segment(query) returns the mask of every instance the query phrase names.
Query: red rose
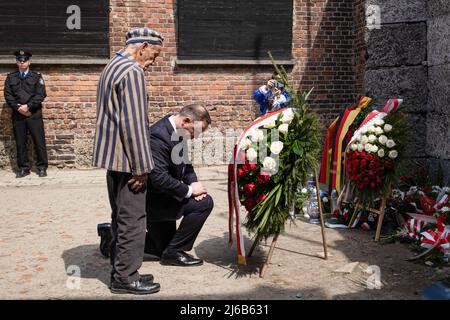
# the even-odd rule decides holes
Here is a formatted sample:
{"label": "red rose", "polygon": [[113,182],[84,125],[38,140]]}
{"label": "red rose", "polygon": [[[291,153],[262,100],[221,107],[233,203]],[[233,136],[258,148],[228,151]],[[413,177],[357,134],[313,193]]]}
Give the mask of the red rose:
{"label": "red rose", "polygon": [[259,203],[263,201],[267,198],[267,195],[265,194],[261,194],[257,199],[257,201],[255,202]]}
{"label": "red rose", "polygon": [[243,202],[244,206],[248,212],[251,212],[256,205],[256,201],[254,199],[248,198],[250,199],[247,199]]}
{"label": "red rose", "polygon": [[244,191],[245,191],[247,195],[252,195],[255,191],[256,186],[255,185],[254,183],[249,183],[244,185]]}
{"label": "red rose", "polygon": [[393,168],[393,162],[389,160],[386,160],[384,164],[384,167],[389,170]]}
{"label": "red rose", "polygon": [[376,170],[379,166],[379,165],[376,161],[372,161],[371,163],[370,161],[369,168],[371,170]]}
{"label": "red rose", "polygon": [[241,178],[244,174],[245,173],[243,169],[242,168],[238,168],[240,169],[237,169],[237,174],[238,178]]}
{"label": "red rose", "polygon": [[382,179],[380,177],[376,177],[376,182],[377,184],[381,184],[382,183]]}
{"label": "red rose", "polygon": [[250,163],[252,164],[248,164],[250,170],[252,171],[256,170],[257,166],[258,165],[254,164]]}
{"label": "red rose", "polygon": [[372,161],[374,158],[372,154],[366,154],[365,158],[369,161]]}
{"label": "red rose", "polygon": [[270,181],[270,176],[267,174],[261,174],[261,173],[257,175],[256,180],[257,178],[257,183],[261,185],[266,183]]}
{"label": "red rose", "polygon": [[360,161],[360,163],[362,168],[366,168],[367,166],[367,162],[368,164],[367,160],[363,159]]}
{"label": "red rose", "polygon": [[363,190],[365,186],[363,183],[357,183],[357,187],[359,190]]}
{"label": "red rose", "polygon": [[370,188],[371,190],[375,189],[376,185],[374,182],[371,182],[370,184]]}

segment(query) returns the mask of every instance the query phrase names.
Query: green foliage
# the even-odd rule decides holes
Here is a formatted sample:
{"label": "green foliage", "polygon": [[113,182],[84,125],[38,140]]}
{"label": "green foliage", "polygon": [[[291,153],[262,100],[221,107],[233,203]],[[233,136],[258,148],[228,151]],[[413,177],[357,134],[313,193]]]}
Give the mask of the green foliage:
{"label": "green foliage", "polygon": [[[304,92],[298,92],[290,86],[287,73],[283,66],[278,66],[269,51],[269,56],[273,64],[277,74],[283,83],[291,98],[291,102],[290,106],[294,112],[294,118],[289,127],[289,132],[286,134],[280,134],[280,141],[283,142],[284,147],[279,156],[279,165],[278,172],[272,176],[272,183],[266,199],[258,204],[247,217],[245,225],[249,230],[265,238],[278,234],[284,230],[284,224],[288,216],[289,208],[291,203],[295,201],[297,208],[301,205],[305,199],[297,196],[297,187],[306,185],[308,173],[312,172],[318,165],[317,161],[320,150],[319,126],[316,114],[308,111],[307,104],[307,100],[312,91]],[[277,125],[281,124],[281,113],[277,120]]]}

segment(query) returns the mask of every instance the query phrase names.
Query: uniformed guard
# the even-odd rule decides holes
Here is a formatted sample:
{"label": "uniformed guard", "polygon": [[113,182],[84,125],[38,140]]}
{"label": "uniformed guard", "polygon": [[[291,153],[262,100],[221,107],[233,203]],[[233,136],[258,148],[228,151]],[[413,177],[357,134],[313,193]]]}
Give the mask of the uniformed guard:
{"label": "uniformed guard", "polygon": [[21,50],[14,53],[16,57],[16,64],[19,70],[8,74],[5,83],[4,93],[6,102],[13,109],[12,116],[13,127],[17,150],[17,164],[19,169],[16,174],[16,178],[20,178],[30,174],[30,170],[31,166],[28,158],[27,147],[27,133],[29,132],[33,140],[37,159],[36,164],[38,177],[45,177],[47,173],[48,162],[42,113],[42,103],[46,96],[45,84],[42,75],[29,69],[31,63],[30,59],[33,54]]}

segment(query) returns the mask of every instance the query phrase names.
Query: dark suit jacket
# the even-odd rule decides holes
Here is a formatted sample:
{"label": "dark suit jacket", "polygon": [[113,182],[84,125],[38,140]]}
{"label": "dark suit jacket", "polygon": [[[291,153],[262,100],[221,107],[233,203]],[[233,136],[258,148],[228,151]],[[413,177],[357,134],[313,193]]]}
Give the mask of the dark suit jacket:
{"label": "dark suit jacket", "polygon": [[150,221],[168,221],[175,220],[182,210],[183,203],[188,192],[188,185],[198,181],[192,165],[184,162],[186,161],[173,161],[171,156],[173,151],[181,153],[183,141],[170,141],[174,130],[169,120],[169,115],[155,123],[150,128],[150,144],[153,158],[155,165],[154,169],[150,172],[149,177],[147,195],[147,219]]}

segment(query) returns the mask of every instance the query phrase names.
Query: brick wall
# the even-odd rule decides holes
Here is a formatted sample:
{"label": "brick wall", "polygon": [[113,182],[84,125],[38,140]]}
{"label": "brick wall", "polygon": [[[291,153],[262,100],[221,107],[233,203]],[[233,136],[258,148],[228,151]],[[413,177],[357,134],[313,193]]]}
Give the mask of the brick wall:
{"label": "brick wall", "polygon": [[[203,103],[210,109],[214,127],[220,130],[227,128],[242,128],[257,116],[257,106],[251,99],[252,91],[269,78],[273,70],[271,66],[174,66],[172,62],[176,57],[176,40],[174,12],[175,0],[111,0],[110,27],[111,53],[118,51],[123,46],[124,35],[129,29],[146,25],[159,31],[165,36],[163,53],[147,76],[150,99],[150,118],[152,122],[169,112],[174,112],[180,106],[195,102]],[[355,93],[359,91],[355,78],[358,62],[355,51],[355,19],[362,19],[355,14],[354,1],[342,0],[294,0],[293,17],[293,56],[296,64],[288,70],[293,84],[306,90],[314,87],[311,104],[324,124],[334,118],[341,109],[356,98]],[[33,65],[32,69],[42,72],[46,83],[48,96],[44,104],[45,125],[50,165],[61,167],[90,167],[92,142],[95,127],[95,94],[97,79],[104,66],[68,65],[64,66],[50,65]],[[0,89],[0,168],[11,168],[15,162],[15,149],[11,128],[9,108],[4,106],[2,85]],[[0,84],[4,82],[6,73],[15,70],[12,56],[11,65],[0,65]]]}

